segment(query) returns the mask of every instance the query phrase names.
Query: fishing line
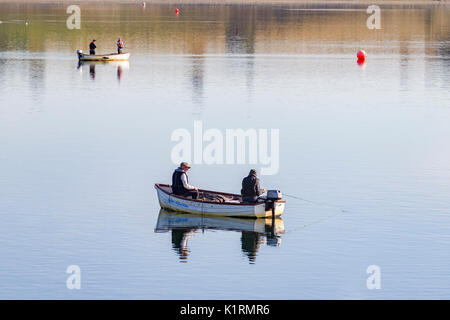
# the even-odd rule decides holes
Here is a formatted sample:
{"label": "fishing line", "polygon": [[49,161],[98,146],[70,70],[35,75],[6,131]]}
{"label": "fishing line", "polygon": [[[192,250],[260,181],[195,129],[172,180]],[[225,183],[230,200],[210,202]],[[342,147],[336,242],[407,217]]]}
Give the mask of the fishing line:
{"label": "fishing line", "polygon": [[336,212],[323,218],[319,219],[308,224],[304,224],[303,226],[299,228],[295,228],[291,230],[286,231],[285,233],[289,233],[291,232],[300,230],[310,226],[330,219],[342,213],[346,213],[349,212],[349,211],[340,207],[310,200],[296,196],[287,194],[282,194],[285,196],[294,199],[321,206],[340,210]]}
{"label": "fishing line", "polygon": [[304,229],[312,225],[314,225],[324,221],[326,221],[342,213],[341,211],[334,213],[321,219],[319,219],[308,224],[304,224],[302,227],[298,228],[296,228],[286,231],[285,234],[288,233]]}
{"label": "fishing line", "polygon": [[348,210],[342,208],[334,205],[330,205],[325,203],[318,202],[310,200],[296,196],[287,194],[283,194],[284,196],[299,200],[313,204],[331,208],[338,209],[342,212],[348,212]]}

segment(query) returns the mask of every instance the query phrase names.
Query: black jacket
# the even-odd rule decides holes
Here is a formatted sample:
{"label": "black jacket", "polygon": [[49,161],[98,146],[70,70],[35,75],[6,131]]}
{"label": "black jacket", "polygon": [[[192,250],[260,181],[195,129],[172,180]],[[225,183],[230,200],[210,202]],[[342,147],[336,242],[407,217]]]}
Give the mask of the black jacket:
{"label": "black jacket", "polygon": [[96,48],[96,46],[94,42],[91,42],[89,46],[90,50],[95,50]]}
{"label": "black jacket", "polygon": [[[180,194],[180,195],[189,190],[185,188],[182,182],[181,178],[182,174],[185,174],[185,173],[181,168],[177,168],[174,172],[172,176],[172,192],[175,194]],[[188,182],[188,179],[187,174],[186,174],[186,178]]]}
{"label": "black jacket", "polygon": [[246,197],[250,197],[255,198],[261,195],[262,193],[260,187],[260,182],[258,178],[254,175],[250,174],[250,175],[244,178],[242,182],[241,196]]}

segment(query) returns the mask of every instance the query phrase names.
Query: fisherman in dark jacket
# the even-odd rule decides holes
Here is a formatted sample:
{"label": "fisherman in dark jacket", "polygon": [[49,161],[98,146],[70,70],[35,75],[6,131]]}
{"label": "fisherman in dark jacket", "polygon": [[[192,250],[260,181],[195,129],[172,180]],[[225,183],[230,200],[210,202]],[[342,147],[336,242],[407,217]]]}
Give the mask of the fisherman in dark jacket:
{"label": "fisherman in dark jacket", "polygon": [[93,40],[92,41],[89,46],[90,50],[90,55],[95,55],[95,51],[96,47],[95,42],[97,41],[95,39]]}
{"label": "fisherman in dark jacket", "polygon": [[180,167],[175,170],[172,176],[172,192],[177,195],[185,197],[192,196],[192,199],[197,199],[199,195],[198,188],[191,185],[189,185],[187,174],[187,171],[191,168],[187,162],[181,162]]}
{"label": "fisherman in dark jacket", "polygon": [[258,178],[257,177],[257,171],[254,169],[252,169],[247,177],[244,178],[242,182],[242,190],[241,188],[242,201],[248,203],[255,203],[260,195],[266,192],[266,190],[260,188],[260,182]]}

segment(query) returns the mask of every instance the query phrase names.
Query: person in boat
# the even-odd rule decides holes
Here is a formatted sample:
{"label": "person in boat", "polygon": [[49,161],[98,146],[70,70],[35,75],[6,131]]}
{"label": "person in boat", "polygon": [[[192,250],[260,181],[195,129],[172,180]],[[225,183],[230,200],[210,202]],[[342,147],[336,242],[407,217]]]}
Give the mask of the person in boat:
{"label": "person in boat", "polygon": [[175,170],[172,176],[172,192],[177,195],[185,197],[191,196],[193,200],[198,198],[199,194],[198,188],[193,186],[189,184],[188,176],[187,175],[187,171],[191,168],[187,162],[181,162],[180,167]]}
{"label": "person in boat", "polygon": [[123,41],[119,38],[116,44],[117,46],[118,55],[119,54],[123,53],[122,52],[122,50],[124,46]]}
{"label": "person in boat", "polygon": [[266,190],[260,188],[260,181],[258,177],[257,179],[257,172],[255,169],[251,169],[248,176],[243,179],[242,184],[241,194],[242,196],[242,201],[245,203],[255,203],[260,195],[266,192]]}
{"label": "person in boat", "polygon": [[95,55],[96,43],[95,45],[96,40],[95,39],[93,40],[92,41],[89,46],[90,50],[90,55]]}

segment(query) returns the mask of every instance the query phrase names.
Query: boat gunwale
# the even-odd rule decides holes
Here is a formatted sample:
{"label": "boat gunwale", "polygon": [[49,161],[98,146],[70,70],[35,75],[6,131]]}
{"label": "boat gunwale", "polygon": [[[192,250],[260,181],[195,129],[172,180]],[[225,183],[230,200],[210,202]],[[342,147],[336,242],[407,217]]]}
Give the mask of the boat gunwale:
{"label": "boat gunwale", "polygon": [[[164,187],[171,187],[170,185],[164,184],[155,183],[155,188],[162,191],[163,192],[168,195],[174,197],[184,200],[201,203],[208,203],[218,205],[230,205],[245,206],[254,207],[260,205],[264,205],[267,203],[263,202],[253,204],[245,203],[228,203],[226,202],[222,203],[206,200],[190,199],[171,193],[161,188]],[[240,197],[241,195],[229,193],[215,191],[202,189],[199,189],[199,192],[206,192],[216,194],[232,196],[238,196]],[[277,200],[277,203],[285,203],[285,200]]]}

